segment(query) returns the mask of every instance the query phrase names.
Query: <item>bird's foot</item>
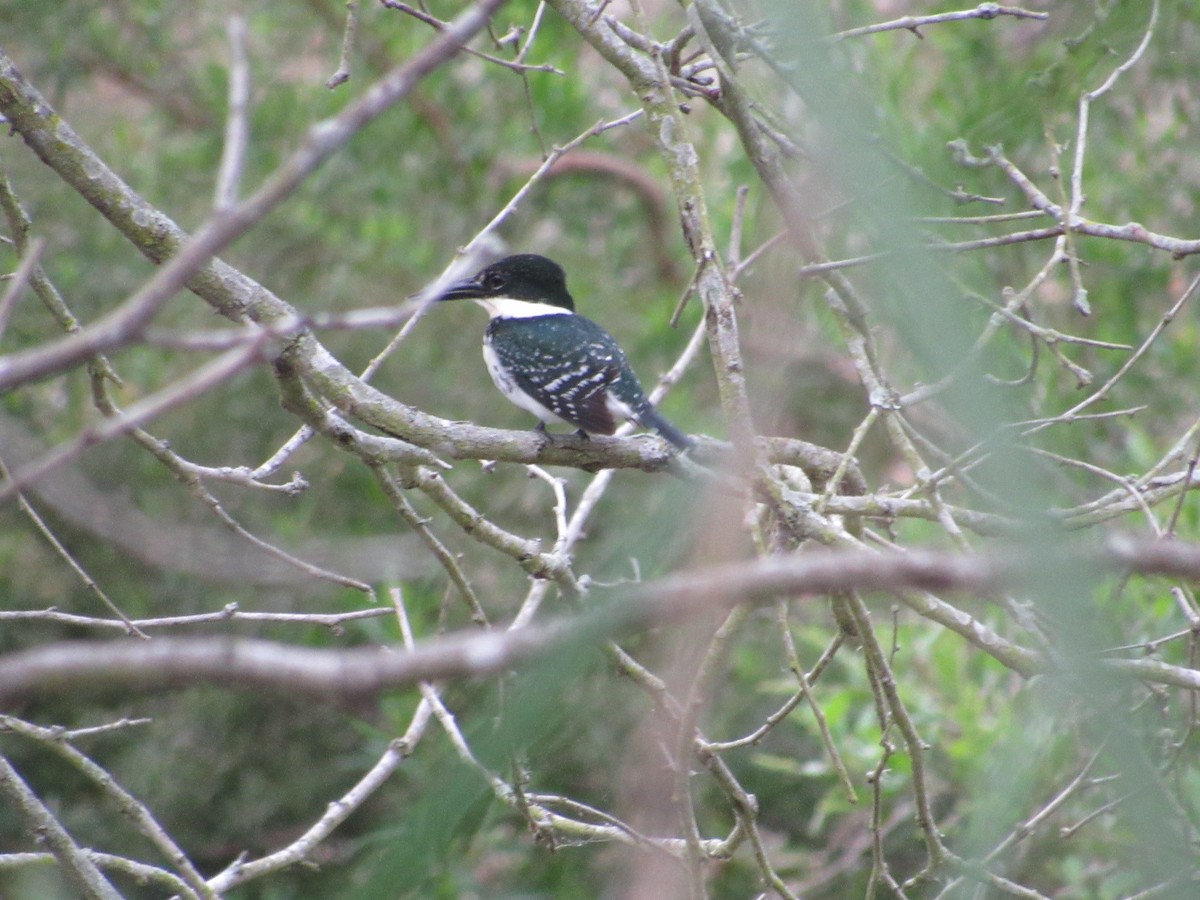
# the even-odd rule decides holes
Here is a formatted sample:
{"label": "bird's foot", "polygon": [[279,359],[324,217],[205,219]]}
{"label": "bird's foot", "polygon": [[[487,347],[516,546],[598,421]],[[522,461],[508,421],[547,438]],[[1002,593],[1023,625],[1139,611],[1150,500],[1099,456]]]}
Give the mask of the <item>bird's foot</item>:
{"label": "bird's foot", "polygon": [[543,449],[548,446],[552,445],[554,442],[553,436],[547,431],[545,422],[539,421],[533,430],[541,439]]}

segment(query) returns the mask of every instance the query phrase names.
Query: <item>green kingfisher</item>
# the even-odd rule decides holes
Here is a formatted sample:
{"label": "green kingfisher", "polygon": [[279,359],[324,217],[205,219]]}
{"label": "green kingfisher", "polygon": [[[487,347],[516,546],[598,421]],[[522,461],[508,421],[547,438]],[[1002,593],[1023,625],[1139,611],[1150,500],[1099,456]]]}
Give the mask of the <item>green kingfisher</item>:
{"label": "green kingfisher", "polygon": [[695,442],[659,414],[649,402],[621,347],[604,328],[576,313],[563,268],[549,259],[533,253],[510,256],[486,267],[471,278],[452,284],[439,300],[474,299],[491,317],[484,336],[483,355],[493,382],[507,399],[538,418],[537,430],[544,432],[547,423],[563,422],[575,427],[580,435],[613,434],[621,420],[628,419],[653,430],[682,451],[691,448]]}

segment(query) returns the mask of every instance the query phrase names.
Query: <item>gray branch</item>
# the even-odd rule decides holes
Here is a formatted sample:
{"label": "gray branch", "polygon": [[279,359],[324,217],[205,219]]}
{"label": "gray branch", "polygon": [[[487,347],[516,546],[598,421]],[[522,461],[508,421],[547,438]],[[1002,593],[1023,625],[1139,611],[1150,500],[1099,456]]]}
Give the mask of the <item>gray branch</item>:
{"label": "gray branch", "polygon": [[[726,565],[674,576],[628,590],[624,602],[586,618],[503,632],[460,632],[422,642],[409,651],[380,647],[323,650],[295,647],[264,641],[221,638],[154,640],[148,643],[112,642],[64,642],[0,656],[0,703],[9,703],[39,692],[74,692],[85,686],[145,691],[205,683],[238,689],[270,690],[346,703],[420,681],[493,675],[568,646],[656,625],[687,620],[703,611],[725,609],[744,602],[766,603],[778,597],[815,597],[838,591],[931,591],[991,595],[1032,589],[1073,565],[1090,573],[1134,572],[1200,580],[1200,545],[1174,541],[1143,542],[1114,538],[1103,550],[1072,553],[1067,549],[1039,558],[1027,552],[971,555],[931,552],[894,553],[821,551]],[[963,635],[1019,674],[1029,676],[1048,669],[1051,664],[1035,651],[1012,644],[977,623]],[[1112,660],[1111,666],[1129,676],[1200,691],[1200,672],[1152,660]]]}

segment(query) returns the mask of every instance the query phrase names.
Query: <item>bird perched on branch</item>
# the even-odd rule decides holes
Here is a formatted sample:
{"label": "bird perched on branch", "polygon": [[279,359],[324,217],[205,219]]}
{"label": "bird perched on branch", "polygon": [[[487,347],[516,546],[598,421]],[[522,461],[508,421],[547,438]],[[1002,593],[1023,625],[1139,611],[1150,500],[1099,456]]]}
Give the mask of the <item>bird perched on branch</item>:
{"label": "bird perched on branch", "polygon": [[625,418],[653,430],[682,451],[692,448],[695,442],[659,414],[649,402],[622,349],[605,329],[575,312],[562,267],[541,255],[522,254],[507,257],[481,270],[474,277],[452,284],[438,300],[474,299],[491,317],[484,336],[483,355],[493,382],[509,401],[538,417],[537,430],[544,432],[547,423],[562,422],[575,427],[583,438],[590,434],[611,435]]}

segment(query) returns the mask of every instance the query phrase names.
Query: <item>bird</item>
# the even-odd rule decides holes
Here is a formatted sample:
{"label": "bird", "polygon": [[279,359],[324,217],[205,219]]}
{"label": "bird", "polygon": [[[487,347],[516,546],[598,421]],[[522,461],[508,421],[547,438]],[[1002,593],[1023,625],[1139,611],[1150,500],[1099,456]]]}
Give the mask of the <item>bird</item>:
{"label": "bird", "polygon": [[655,431],[682,452],[695,446],[694,440],[670,423],[652,406],[619,344],[603,327],[576,312],[562,266],[538,254],[511,255],[487,266],[470,278],[453,283],[438,297],[439,301],[473,299],[490,317],[483,339],[483,354],[489,374],[499,391],[512,403],[538,418],[537,430],[546,435],[546,424],[567,423],[582,437],[613,434],[621,420],[628,419]]}

